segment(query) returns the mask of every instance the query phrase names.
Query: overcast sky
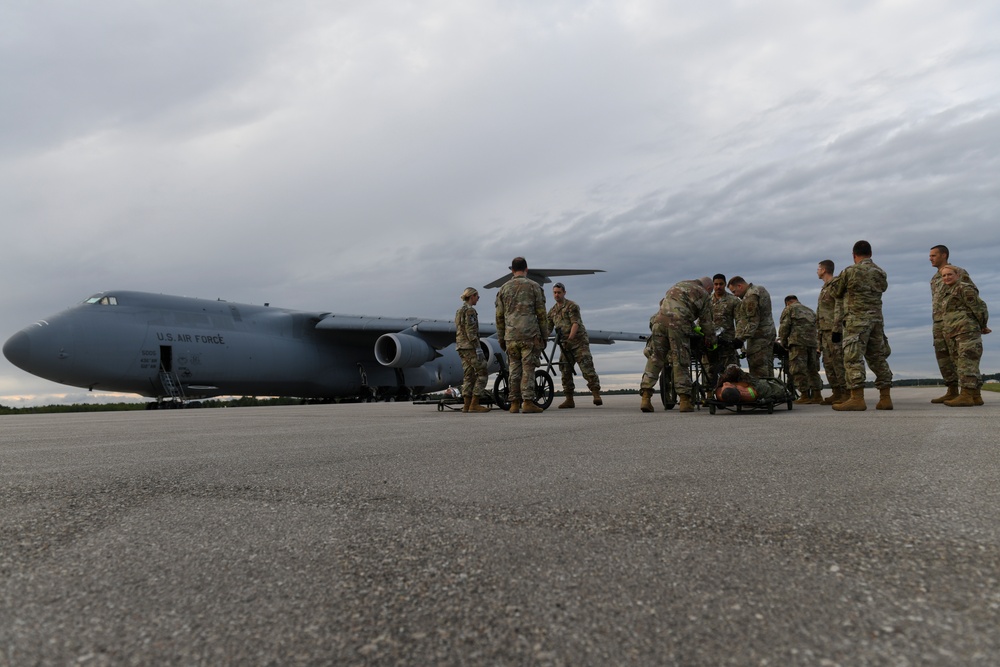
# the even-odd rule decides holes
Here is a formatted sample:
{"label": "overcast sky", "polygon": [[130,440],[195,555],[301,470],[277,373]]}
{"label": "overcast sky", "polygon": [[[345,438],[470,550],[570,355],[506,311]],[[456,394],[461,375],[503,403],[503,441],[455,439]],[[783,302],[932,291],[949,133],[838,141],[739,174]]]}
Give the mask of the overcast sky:
{"label": "overcast sky", "polygon": [[[896,378],[936,376],[931,340],[928,249],[941,242],[970,273],[990,306],[1000,311],[1000,3],[985,1],[680,2],[676,1],[260,1],[9,0],[0,5],[0,208],[3,224],[1,339],[100,290],[131,289],[343,313],[451,318],[465,285],[481,286],[505,273],[513,255],[525,255],[531,267],[602,268],[608,273],[567,279],[568,297],[581,303],[587,327],[643,331],[662,294],[676,281],[721,272],[764,285],[775,299],[775,318],[788,292],[814,307],[819,286],[815,263],[827,257],[846,267],[854,240],[868,238],[889,278],[885,312]],[[14,405],[85,400],[86,392],[40,380],[0,359],[0,404]],[[636,343],[602,348],[596,362],[607,386],[637,386],[645,359]],[[1000,332],[985,337],[984,373],[1000,371]],[[492,290],[481,302],[481,320],[491,321]]]}

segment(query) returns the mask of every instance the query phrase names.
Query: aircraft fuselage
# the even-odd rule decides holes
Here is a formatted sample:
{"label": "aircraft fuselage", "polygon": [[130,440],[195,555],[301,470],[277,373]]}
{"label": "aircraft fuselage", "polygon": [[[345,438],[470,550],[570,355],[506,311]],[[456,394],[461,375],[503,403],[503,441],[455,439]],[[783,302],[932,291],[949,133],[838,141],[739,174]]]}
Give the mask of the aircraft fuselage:
{"label": "aircraft fuselage", "polygon": [[[166,395],[162,373],[172,374],[188,398],[221,395],[290,396],[306,398],[329,398],[364,395],[373,391],[388,395],[395,390],[433,391],[462,382],[461,362],[453,346],[439,336],[433,348],[434,358],[412,367],[388,368],[376,358],[374,342],[381,332],[364,331],[360,325],[348,330],[316,328],[330,314],[138,292],[117,291],[98,294],[84,302],[34,324],[13,335],[4,345],[4,355],[21,369],[57,383],[100,390],[160,397]],[[349,316],[360,322],[380,319]],[[407,340],[420,334],[404,330]]]}

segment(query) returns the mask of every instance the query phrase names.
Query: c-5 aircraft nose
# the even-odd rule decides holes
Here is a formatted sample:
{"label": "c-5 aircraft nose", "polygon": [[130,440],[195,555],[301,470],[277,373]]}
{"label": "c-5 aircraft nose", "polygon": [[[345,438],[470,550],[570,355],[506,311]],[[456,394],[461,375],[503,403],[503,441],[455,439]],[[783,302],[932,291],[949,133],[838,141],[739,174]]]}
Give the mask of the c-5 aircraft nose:
{"label": "c-5 aircraft nose", "polygon": [[3,354],[11,363],[20,368],[24,369],[25,365],[29,362],[31,350],[31,342],[30,338],[24,331],[20,331],[7,340],[3,347]]}

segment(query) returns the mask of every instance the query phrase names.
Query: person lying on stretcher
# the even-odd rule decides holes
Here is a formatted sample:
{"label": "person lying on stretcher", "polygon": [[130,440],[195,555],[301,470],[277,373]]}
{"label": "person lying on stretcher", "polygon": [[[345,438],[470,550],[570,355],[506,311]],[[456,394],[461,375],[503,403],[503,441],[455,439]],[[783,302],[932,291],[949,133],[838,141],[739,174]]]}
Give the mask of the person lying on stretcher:
{"label": "person lying on stretcher", "polygon": [[715,391],[715,399],[727,404],[752,403],[763,399],[779,401],[786,399],[786,388],[777,378],[754,378],[736,365],[729,365],[720,375]]}

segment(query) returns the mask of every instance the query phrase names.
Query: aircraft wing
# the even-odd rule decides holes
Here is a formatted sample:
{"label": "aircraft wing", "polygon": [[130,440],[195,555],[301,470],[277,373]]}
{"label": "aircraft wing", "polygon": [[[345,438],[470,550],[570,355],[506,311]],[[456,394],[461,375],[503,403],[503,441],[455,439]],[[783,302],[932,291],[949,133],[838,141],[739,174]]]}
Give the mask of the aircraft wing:
{"label": "aircraft wing", "polygon": [[[444,347],[455,342],[455,325],[453,321],[410,317],[402,318],[330,314],[318,321],[314,328],[318,330],[336,332],[353,337],[369,339],[386,334],[404,332],[413,335],[417,335],[438,347]],[[496,333],[496,327],[492,324],[480,323],[480,337],[486,337]]]}
{"label": "aircraft wing", "polygon": [[[330,314],[319,321],[315,327],[319,330],[340,332],[347,334],[365,334],[376,337],[383,334],[405,332],[421,335],[426,338],[440,338],[444,340],[443,346],[454,342],[455,328],[454,322],[446,320],[415,318],[398,318],[370,316],[340,315]],[[597,330],[588,330],[588,336],[591,343],[604,344],[612,344],[616,341],[645,342],[648,338],[648,334],[629,332]],[[479,328],[481,337],[487,337],[496,334],[496,324],[480,322]]]}
{"label": "aircraft wing", "polygon": [[587,333],[590,343],[595,344],[612,344],[616,341],[644,342],[649,338],[649,334],[644,334],[629,332],[594,330],[588,329]]}

